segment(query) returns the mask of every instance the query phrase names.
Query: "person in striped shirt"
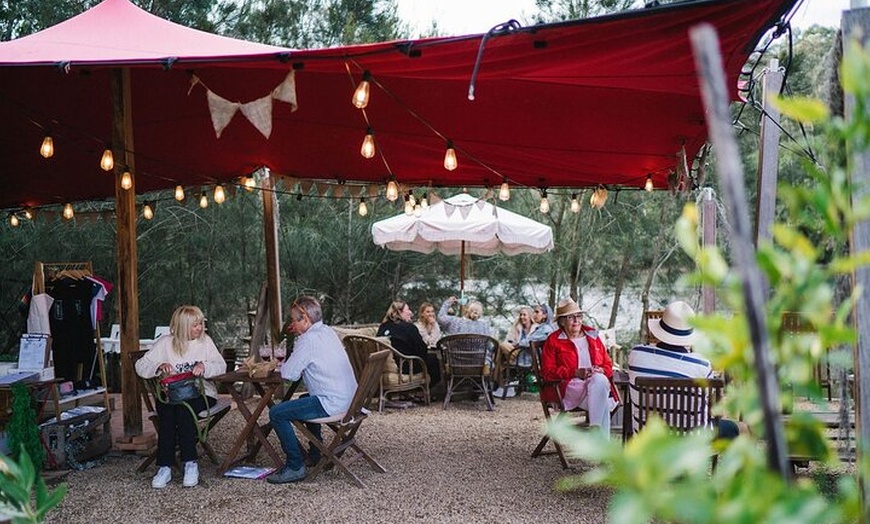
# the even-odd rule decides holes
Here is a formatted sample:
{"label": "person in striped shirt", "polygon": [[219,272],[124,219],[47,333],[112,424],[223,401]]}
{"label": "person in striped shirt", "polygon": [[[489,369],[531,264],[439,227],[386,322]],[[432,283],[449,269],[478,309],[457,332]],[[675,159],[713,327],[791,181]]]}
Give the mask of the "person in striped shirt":
{"label": "person in striped shirt", "polygon": [[[689,320],[694,316],[694,310],[684,301],[674,301],[666,307],[661,318],[648,320],[648,330],[659,342],[655,345],[637,345],[628,353],[628,371],[632,409],[632,422],[634,431],[638,431],[637,422],[639,415],[636,408],[639,399],[634,384],[637,377],[678,378],[711,378],[713,374],[712,367],[709,361],[698,354],[692,352],[691,348],[694,341],[694,332]],[[718,428],[718,438],[735,438],[739,432],[737,425],[733,421],[721,419]]]}

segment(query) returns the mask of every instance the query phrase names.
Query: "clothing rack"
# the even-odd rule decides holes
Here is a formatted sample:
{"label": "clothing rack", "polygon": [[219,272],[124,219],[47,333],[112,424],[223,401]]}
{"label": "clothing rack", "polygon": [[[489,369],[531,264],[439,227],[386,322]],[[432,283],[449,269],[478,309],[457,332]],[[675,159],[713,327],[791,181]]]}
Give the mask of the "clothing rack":
{"label": "clothing rack", "polygon": [[[78,262],[45,262],[37,261],[35,264],[32,285],[32,292],[34,296],[46,292],[46,281],[56,280],[67,277],[79,280],[94,275],[92,262],[88,261]],[[102,347],[99,323],[93,318],[95,344],[96,350],[95,359],[99,364],[99,368],[105,406],[108,410],[110,405],[106,377],[106,370],[104,352]],[[72,379],[77,377],[63,377],[68,379]]]}

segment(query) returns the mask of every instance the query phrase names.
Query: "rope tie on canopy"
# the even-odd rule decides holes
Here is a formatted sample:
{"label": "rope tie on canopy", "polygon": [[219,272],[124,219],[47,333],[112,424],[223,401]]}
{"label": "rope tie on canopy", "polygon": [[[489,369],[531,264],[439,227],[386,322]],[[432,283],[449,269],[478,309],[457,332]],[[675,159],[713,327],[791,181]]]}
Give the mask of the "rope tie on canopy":
{"label": "rope tie on canopy", "polygon": [[475,99],[475,88],[476,80],[482,58],[485,45],[488,39],[494,35],[507,34],[520,29],[521,27],[520,23],[513,19],[497,25],[492,28],[482,37],[474,67],[472,73],[468,93],[468,99],[472,101]]}

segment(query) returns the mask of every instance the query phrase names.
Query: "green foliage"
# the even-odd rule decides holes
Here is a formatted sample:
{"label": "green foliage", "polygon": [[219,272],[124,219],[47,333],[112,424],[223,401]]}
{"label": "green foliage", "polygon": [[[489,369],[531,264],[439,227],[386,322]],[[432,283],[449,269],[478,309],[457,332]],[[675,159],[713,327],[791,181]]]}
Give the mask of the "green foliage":
{"label": "green foliage", "polygon": [[[622,449],[618,443],[606,441],[595,432],[586,434],[562,423],[551,428],[551,434],[580,457],[599,465],[584,476],[564,478],[558,486],[568,489],[584,484],[601,484],[617,488],[608,515],[615,522],[646,522],[653,519],[669,522],[856,522],[861,517],[857,479],[849,476],[820,487],[810,479],[786,480],[770,469],[759,437],[765,434],[752,348],[744,315],[716,314],[695,319],[699,338],[695,349],[712,359],[716,369],[725,369],[730,379],[724,401],[717,408],[722,414],[740,414],[751,428],[751,435],[743,435],[731,442],[715,442],[710,435],[697,435],[687,438],[670,435],[661,420],[649,424]],[[836,293],[840,278],[856,268],[869,265],[867,253],[848,253],[847,241],[852,228],[870,213],[870,200],[854,198],[845,170],[836,166],[827,171],[807,163],[805,181],[794,186],[783,184],[779,189],[786,212],[785,219],[774,227],[773,242],[762,243],[757,250],[757,261],[770,286],[766,324],[779,384],[783,384],[781,409],[788,409],[794,391],[816,393],[811,370],[827,349],[853,344],[857,335],[848,322],[858,291],[847,297]],[[728,310],[744,311],[742,284],[719,247],[702,247],[698,240],[698,213],[694,205],[687,205],[675,229],[683,249],[697,262],[697,270],[689,278],[690,283],[715,286]],[[819,423],[809,416],[794,415],[784,427],[788,450],[793,454],[813,456],[831,466],[839,464]],[[870,116],[866,103],[856,104],[851,123],[835,118],[824,126],[831,140],[843,142],[852,151],[866,151]],[[870,53],[853,45],[850,56],[843,65],[844,90],[865,101],[870,93]],[[812,101],[800,100],[781,103],[784,112],[800,119],[816,120],[822,112]],[[782,319],[786,312],[795,312],[814,329],[796,334],[784,331]],[[714,452],[720,452],[718,468],[710,474],[708,461]],[[858,475],[870,473],[870,462],[857,464]],[[821,246],[813,238],[825,238]]]}
{"label": "green foliage", "polygon": [[7,457],[0,454],[0,515],[5,515],[12,519],[13,524],[36,523],[43,522],[48,512],[59,504],[63,499],[67,491],[67,484],[62,484],[52,490],[48,490],[43,479],[39,475],[26,449],[22,447],[18,459],[18,464]]}
{"label": "green foliage", "polygon": [[23,383],[14,383],[11,388],[12,394],[12,413],[6,427],[8,435],[8,447],[12,450],[24,449],[28,456],[28,462],[32,461],[37,471],[41,470],[45,459],[45,452],[40,438],[38,425],[32,399],[28,389]]}

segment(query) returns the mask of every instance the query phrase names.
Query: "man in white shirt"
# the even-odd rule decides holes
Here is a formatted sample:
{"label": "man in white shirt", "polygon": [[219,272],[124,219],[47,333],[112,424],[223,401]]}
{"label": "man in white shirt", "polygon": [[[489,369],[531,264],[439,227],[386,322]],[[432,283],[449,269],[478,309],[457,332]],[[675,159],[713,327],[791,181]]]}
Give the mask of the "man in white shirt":
{"label": "man in white shirt", "polygon": [[[334,330],[322,323],[322,307],[315,298],[304,296],[296,300],[291,307],[288,330],[298,335],[288,360],[282,365],[281,374],[284,379],[290,381],[304,380],[309,395],[293,400],[285,401],[272,407],[269,412],[270,420],[287,457],[285,466],[267,478],[268,483],[279,484],[299,481],[305,478],[306,468],[292,422],[296,420],[307,420],[340,414],[347,410],[355,393],[357,385],[352,367],[342,344]],[[320,458],[320,452],[312,445],[308,457],[308,464],[315,464]],[[317,424],[307,424],[308,429],[321,440],[321,426]]]}

